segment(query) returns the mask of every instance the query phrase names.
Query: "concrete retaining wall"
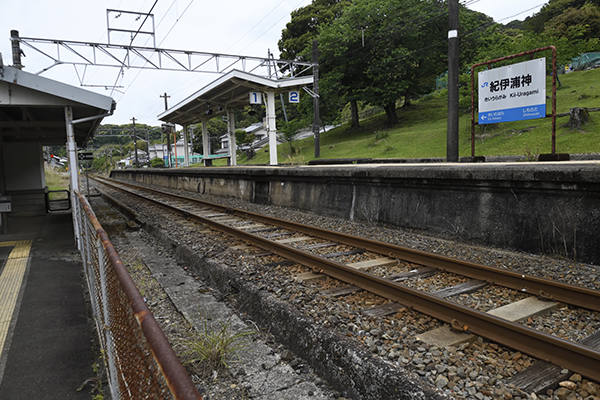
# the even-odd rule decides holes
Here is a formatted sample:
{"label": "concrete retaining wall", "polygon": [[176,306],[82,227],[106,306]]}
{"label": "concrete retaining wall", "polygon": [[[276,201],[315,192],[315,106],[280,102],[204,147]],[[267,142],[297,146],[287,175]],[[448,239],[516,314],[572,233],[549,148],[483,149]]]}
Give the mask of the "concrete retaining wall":
{"label": "concrete retaining wall", "polygon": [[565,256],[579,261],[600,264],[600,162],[569,162],[568,163],[454,164],[317,166],[287,167],[222,167],[218,168],[123,170],[113,171],[111,177],[153,185],[221,196],[229,196],[260,204],[290,206],[324,215],[374,223],[387,224],[483,245],[524,251],[533,253]]}

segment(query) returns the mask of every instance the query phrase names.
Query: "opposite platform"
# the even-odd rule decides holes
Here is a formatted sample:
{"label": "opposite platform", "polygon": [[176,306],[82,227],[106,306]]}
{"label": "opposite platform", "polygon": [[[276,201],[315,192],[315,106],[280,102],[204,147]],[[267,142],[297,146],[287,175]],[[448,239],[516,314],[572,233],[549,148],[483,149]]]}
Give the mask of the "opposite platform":
{"label": "opposite platform", "polygon": [[481,245],[538,254],[550,254],[600,265],[600,247],[597,240],[600,235],[600,161],[579,161],[575,162],[461,163],[379,164],[360,164],[313,166],[261,166],[159,169],[131,169],[111,171],[111,178],[153,186],[189,191],[194,193],[238,198],[252,203],[296,208],[330,217],[389,226]]}
{"label": "opposite platform", "polygon": [[69,211],[34,217],[10,218],[9,223],[9,234],[0,234],[0,398],[13,400],[38,398],[51,399],[90,399],[90,387],[77,391],[85,381],[97,375],[93,370],[92,337],[93,331],[89,329],[85,299],[82,262],[74,240],[72,217]]}

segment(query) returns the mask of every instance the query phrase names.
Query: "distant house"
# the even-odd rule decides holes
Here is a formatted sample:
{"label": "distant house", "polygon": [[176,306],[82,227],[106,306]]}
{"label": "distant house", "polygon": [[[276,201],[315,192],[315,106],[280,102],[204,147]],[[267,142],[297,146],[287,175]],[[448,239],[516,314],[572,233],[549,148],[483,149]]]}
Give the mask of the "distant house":
{"label": "distant house", "polygon": [[[175,146],[171,146],[171,161],[170,165],[184,165],[185,152],[185,148],[183,140],[179,140]],[[149,147],[149,159],[160,158],[167,164],[168,158],[167,152],[168,152],[166,144],[156,144]],[[202,159],[202,155],[198,153],[194,153],[192,144],[188,142],[189,160],[189,164],[199,163]]]}
{"label": "distant house", "polygon": [[[251,125],[243,129],[248,135],[253,134],[255,135],[255,140],[249,145],[240,146],[238,143],[238,149],[243,151],[252,148],[258,148],[268,143],[268,133],[264,121],[262,121]],[[220,136],[221,148],[214,153],[216,154],[229,154],[229,134],[225,134]]]}
{"label": "distant house", "polygon": [[[127,157],[122,159],[117,162],[117,168],[124,168],[133,167],[135,164],[135,153],[131,152]],[[149,164],[148,154],[144,151],[140,149],[137,149],[138,161],[139,166],[143,166]]]}

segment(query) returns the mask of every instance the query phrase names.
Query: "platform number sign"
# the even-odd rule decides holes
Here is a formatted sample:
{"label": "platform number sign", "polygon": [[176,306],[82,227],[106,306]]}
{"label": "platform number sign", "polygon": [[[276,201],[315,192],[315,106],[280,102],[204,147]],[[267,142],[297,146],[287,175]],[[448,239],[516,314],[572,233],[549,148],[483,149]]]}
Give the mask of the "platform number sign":
{"label": "platform number sign", "polygon": [[299,103],[299,99],[300,95],[299,91],[295,90],[289,92],[289,103]]}
{"label": "platform number sign", "polygon": [[262,104],[262,97],[260,92],[250,92],[249,94],[249,98],[250,104]]}

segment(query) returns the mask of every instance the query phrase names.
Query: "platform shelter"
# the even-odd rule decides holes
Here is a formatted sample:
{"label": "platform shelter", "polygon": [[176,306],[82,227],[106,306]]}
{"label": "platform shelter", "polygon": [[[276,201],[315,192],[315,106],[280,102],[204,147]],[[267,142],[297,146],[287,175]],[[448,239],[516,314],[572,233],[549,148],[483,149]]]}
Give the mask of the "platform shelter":
{"label": "platform shelter", "polygon": [[[236,165],[236,150],[234,110],[250,104],[266,104],[266,116],[270,153],[270,165],[277,165],[277,151],[275,101],[275,94],[287,93],[293,90],[299,92],[302,88],[313,84],[314,80],[313,76],[294,78],[272,79],[237,70],[233,70],[214,81],[177,104],[158,115],[158,119],[165,122],[183,126],[185,149],[188,148],[187,127],[193,124],[202,123],[203,154],[210,154],[207,126],[207,121],[212,118],[226,116],[228,125],[230,165]],[[211,161],[208,157],[204,157],[204,165],[210,165]],[[189,158],[186,153],[186,167]]]}
{"label": "platform shelter", "polygon": [[44,215],[47,211],[47,195],[48,189],[45,180],[43,146],[67,146],[69,169],[71,177],[71,189],[79,189],[77,149],[85,146],[104,117],[112,114],[115,108],[115,101],[110,97],[106,96],[23,71],[18,62],[15,67],[4,65],[0,54],[0,204],[2,213],[3,231],[5,231],[9,213],[13,216],[27,216]]}

